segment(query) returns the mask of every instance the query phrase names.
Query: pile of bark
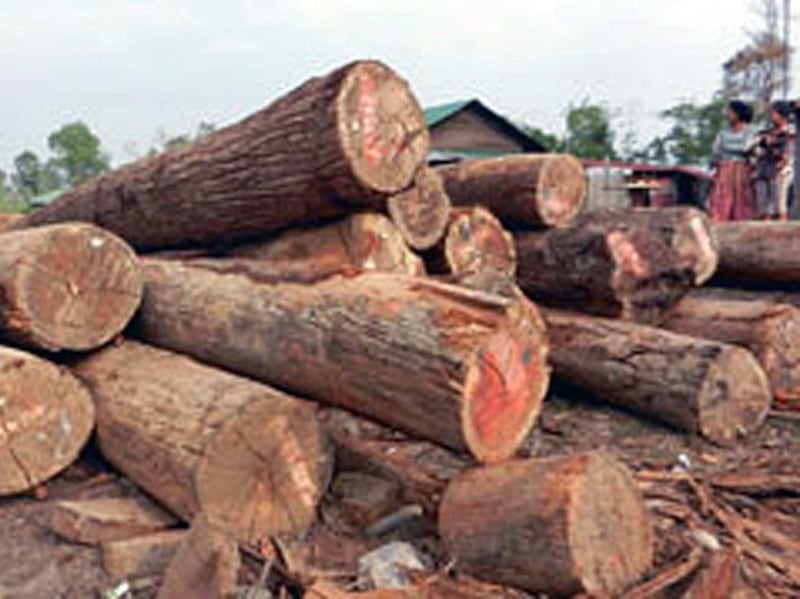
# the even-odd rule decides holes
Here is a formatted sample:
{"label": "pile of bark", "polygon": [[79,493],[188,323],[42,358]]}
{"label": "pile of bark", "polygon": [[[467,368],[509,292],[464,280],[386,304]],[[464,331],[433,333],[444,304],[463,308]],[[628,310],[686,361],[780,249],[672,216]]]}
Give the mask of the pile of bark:
{"label": "pile of bark", "polygon": [[[35,488],[74,461],[91,434],[102,456],[161,506],[138,502],[60,503],[53,509],[52,527],[68,539],[102,545],[106,567],[120,581],[157,577],[160,597],[229,596],[244,585],[254,597],[258,588],[308,597],[516,597],[525,593],[618,595],[646,575],[653,562],[653,541],[649,514],[631,471],[603,451],[544,458],[519,455],[536,421],[552,374],[605,400],[725,444],[759,426],[775,397],[796,395],[794,306],[710,298],[695,291],[717,272],[775,281],[757,268],[787,273],[758,243],[745,241],[749,228],[714,230],[696,209],[583,213],[584,177],[579,162],[567,155],[519,155],[430,169],[424,162],[429,143],[423,115],[407,84],[383,64],[361,60],[317,77],[244,120],[189,146],[134,163],[69,191],[53,204],[14,222],[0,236],[0,355],[0,492],[7,495]],[[411,545],[385,545],[386,539],[416,526]],[[768,239],[783,246],[800,238],[800,230]],[[748,244],[757,255],[746,259],[731,252]],[[174,531],[175,518],[191,527]],[[427,552],[419,540],[435,539]]]}

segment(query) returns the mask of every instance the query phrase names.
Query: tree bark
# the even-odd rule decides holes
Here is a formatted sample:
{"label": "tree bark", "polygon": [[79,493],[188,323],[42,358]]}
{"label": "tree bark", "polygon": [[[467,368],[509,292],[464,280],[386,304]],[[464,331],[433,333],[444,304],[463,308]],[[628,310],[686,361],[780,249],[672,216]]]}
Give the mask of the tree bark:
{"label": "tree bark", "polygon": [[408,248],[400,232],[388,218],[380,214],[364,213],[353,215],[331,224],[318,228],[290,230],[276,238],[235,248],[226,256],[250,258],[266,261],[277,266],[290,265],[295,271],[341,273],[351,271],[375,270],[402,274],[425,275],[422,260]]}
{"label": "tree bark", "polygon": [[194,144],[130,164],[66,192],[57,201],[23,219],[17,227],[73,220],[92,221],[122,236],[138,249],[145,249],[243,238],[346,213],[348,201],[373,205],[377,198],[406,189],[425,156],[429,141],[421,109],[403,80],[380,62],[363,61],[347,64],[323,77],[314,78],[239,123],[214,132]]}
{"label": "tree bark", "polygon": [[546,232],[523,232],[516,234],[517,264],[517,281],[521,289],[533,299],[557,307],[655,324],[664,317],[664,313],[687,292],[696,276],[676,251],[650,226],[630,220],[624,224],[586,216],[567,228],[551,229]]}
{"label": "tree bark", "polygon": [[452,203],[457,206],[470,206],[481,205],[487,207],[507,226],[514,228],[526,228],[548,226],[565,226],[579,214],[585,203],[585,177],[582,165],[572,155],[560,154],[527,154],[466,161],[438,168]]}
{"label": "tree bark", "polygon": [[66,370],[42,359],[16,349],[0,347],[0,496],[22,492],[46,481],[73,462],[86,442],[94,426],[95,414],[93,403],[88,390]]}
{"label": "tree bark", "polygon": [[97,407],[97,438],[101,453],[125,475],[186,521],[202,510],[215,524],[224,525],[238,540],[253,542],[279,532],[302,533],[314,522],[316,508],[328,482],[331,465],[325,443],[312,406],[257,383],[197,363],[187,358],[130,341],[119,346],[104,349],[75,367],[93,391]]}
{"label": "tree bark", "polygon": [[416,175],[412,187],[389,197],[387,201],[388,213],[408,245],[415,250],[426,250],[436,245],[445,233],[451,205],[449,197],[444,189],[442,179],[438,172],[426,166],[422,166]]}
{"label": "tree bark", "polygon": [[652,327],[626,322],[546,310],[544,314],[551,343],[551,362],[557,376],[589,391],[605,401],[641,412],[689,432],[698,433],[717,443],[733,442],[737,436],[754,430],[763,420],[769,408],[771,395],[767,378],[751,353],[741,348],[713,341],[702,340]]}
{"label": "tree bark", "polygon": [[653,560],[652,529],[644,502],[628,469],[608,454],[595,452],[503,463],[468,471],[451,482],[443,498],[439,514],[440,533],[461,570],[478,578],[535,592],[567,596],[583,592],[602,596],[617,595],[646,572]]}
{"label": "tree bark", "polygon": [[121,332],[135,312],[141,300],[142,284],[136,256],[122,240],[104,230],[88,224],[69,223],[20,231],[11,231],[0,234],[0,333],[10,340],[30,347],[52,351],[67,350],[82,351],[96,348],[106,343]]}
{"label": "tree bark", "polygon": [[779,222],[744,221],[736,222],[714,223],[713,230],[718,240],[720,253],[717,279],[725,281],[737,281],[757,283],[800,283],[800,222]]}
{"label": "tree bark", "polygon": [[789,400],[800,399],[800,309],[793,306],[760,301],[702,299],[697,297],[687,296],[675,306],[662,326],[676,332],[741,346],[751,351],[768,377],[773,396],[780,399]]}
{"label": "tree bark", "polygon": [[481,461],[496,461],[512,455],[537,416],[548,383],[547,344],[540,319],[532,305],[418,278],[376,273],[349,278],[330,278],[314,285],[272,284],[251,273],[221,274],[190,266],[152,260],[145,262],[146,296],[135,333],[145,340],[326,403],[338,405],[417,436],[461,450],[468,449]]}

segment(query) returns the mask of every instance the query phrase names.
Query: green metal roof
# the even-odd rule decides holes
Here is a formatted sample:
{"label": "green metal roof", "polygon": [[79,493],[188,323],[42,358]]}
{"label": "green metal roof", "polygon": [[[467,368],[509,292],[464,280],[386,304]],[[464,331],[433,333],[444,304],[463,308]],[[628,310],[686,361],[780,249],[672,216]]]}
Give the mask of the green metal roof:
{"label": "green metal roof", "polygon": [[463,109],[474,100],[461,100],[445,104],[429,107],[424,109],[424,116],[426,124],[429,127],[437,124]]}

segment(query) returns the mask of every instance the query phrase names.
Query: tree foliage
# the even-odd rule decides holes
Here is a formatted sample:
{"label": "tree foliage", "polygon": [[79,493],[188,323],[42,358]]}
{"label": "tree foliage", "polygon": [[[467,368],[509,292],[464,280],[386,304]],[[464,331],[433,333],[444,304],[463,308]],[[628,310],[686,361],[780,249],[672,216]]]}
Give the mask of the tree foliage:
{"label": "tree foliage", "polygon": [[79,121],[65,125],[48,136],[48,146],[55,156],[52,161],[53,165],[59,170],[67,182],[72,185],[78,184],[109,170],[109,159],[102,151],[99,137],[94,134],[85,123]]}
{"label": "tree foliage", "polygon": [[656,161],[690,165],[707,165],[712,152],[714,140],[724,124],[723,110],[726,102],[720,97],[705,104],[696,104],[690,101],[685,101],[663,111],[660,116],[671,124],[667,133],[651,141],[649,147],[653,154],[660,152],[661,156],[652,155],[651,159]]}
{"label": "tree foliage", "polygon": [[63,182],[59,173],[51,161],[43,163],[33,151],[25,150],[14,159],[15,170],[11,178],[15,188],[20,195],[27,199],[59,188]]}
{"label": "tree foliage", "polygon": [[590,103],[585,99],[581,105],[569,107],[566,119],[566,134],[562,144],[563,150],[580,158],[591,159],[614,159],[618,156],[613,144],[615,136],[612,126],[612,118],[608,109],[603,106]]}

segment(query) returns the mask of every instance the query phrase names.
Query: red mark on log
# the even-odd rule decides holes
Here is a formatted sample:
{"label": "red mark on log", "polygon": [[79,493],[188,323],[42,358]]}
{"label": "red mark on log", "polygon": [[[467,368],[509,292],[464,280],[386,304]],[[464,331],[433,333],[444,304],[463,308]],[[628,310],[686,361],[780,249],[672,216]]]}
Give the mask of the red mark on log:
{"label": "red mark on log", "polygon": [[371,76],[364,74],[359,77],[358,112],[364,154],[370,164],[374,165],[385,155],[385,149],[382,143],[379,130],[378,103],[375,81]]}
{"label": "red mark on log", "polygon": [[613,258],[623,272],[628,272],[638,277],[644,276],[648,273],[649,267],[648,263],[637,250],[633,243],[621,231],[612,231],[606,235],[606,239],[607,245],[611,252]]}

